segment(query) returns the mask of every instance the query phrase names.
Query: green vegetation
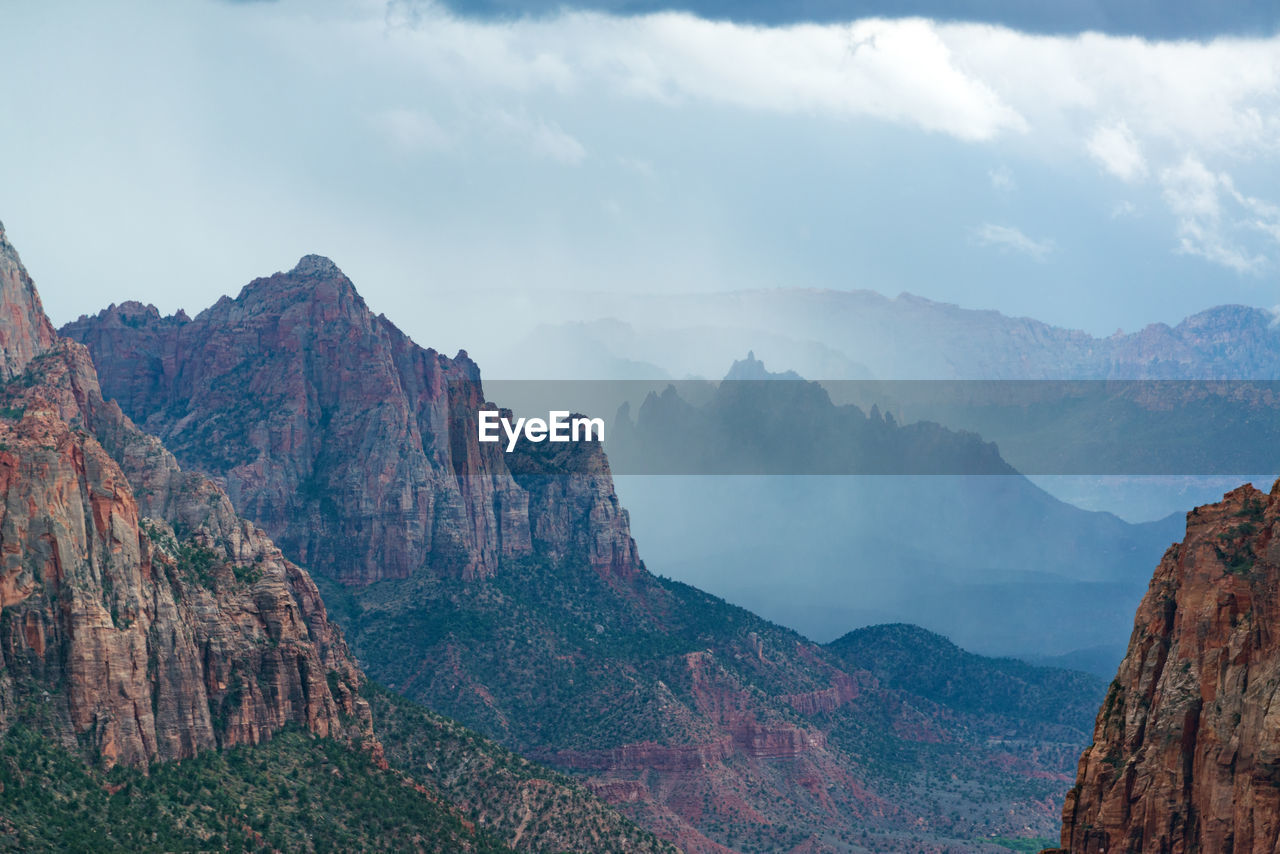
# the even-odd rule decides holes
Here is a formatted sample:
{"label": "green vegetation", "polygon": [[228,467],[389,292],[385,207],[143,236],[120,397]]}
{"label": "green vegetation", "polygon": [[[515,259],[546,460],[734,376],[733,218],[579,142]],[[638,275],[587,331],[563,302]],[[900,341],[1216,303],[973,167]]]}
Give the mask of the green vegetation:
{"label": "green vegetation", "polygon": [[[356,591],[319,580],[326,602],[372,677],[418,702],[444,712],[525,752],[551,743],[559,748],[600,749],[645,740],[684,744],[691,732],[663,710],[674,692],[680,696],[689,686],[688,653],[713,650],[719,665],[758,689],[777,694],[828,687],[825,681],[806,679],[809,665],[797,659],[778,666],[765,666],[746,637],[753,632],[769,646],[793,648],[800,637],[687,585],[646,577],[633,590],[619,590],[582,563],[566,562],[558,566],[532,559],[511,563],[493,579],[465,582],[424,573],[402,580],[381,582]],[[494,699],[488,688],[506,685]]]}
{"label": "green vegetation", "polygon": [[518,755],[451,720],[434,713],[372,683],[367,683],[363,692],[373,711],[375,730],[383,744],[388,760],[463,809],[470,820],[505,840],[513,840],[522,826],[525,843],[537,838],[539,850],[609,852],[674,852],[674,849],[596,799],[575,781]]}
{"label": "green vegetation", "polygon": [[1251,522],[1256,523],[1263,521],[1266,505],[1265,499],[1255,496],[1246,499],[1243,503],[1242,509],[1235,515],[1249,519]]}
{"label": "green vegetation", "polygon": [[[719,696],[753,696],[776,721],[801,722],[786,696],[830,689],[833,664],[855,674],[873,664],[843,649],[814,650],[798,635],[687,585],[646,575],[627,582],[603,578],[582,562],[510,561],[494,578],[465,580],[428,573],[351,589],[318,578],[326,603],[370,674],[396,691],[441,711],[527,755],[554,764],[559,750],[594,751],[647,741],[669,744],[708,743],[722,732],[699,713],[700,703],[714,703]],[[849,761],[851,773],[879,798],[930,818],[932,839],[987,843],[993,835],[1015,836],[1008,807],[1062,797],[1061,781],[994,764],[1032,752],[1064,773],[1072,771],[1089,736],[1105,684],[1094,676],[965,654],[934,634],[923,640],[906,634],[892,643],[875,640],[874,660],[885,659],[900,676],[878,669],[880,688],[864,689],[856,701],[808,717]],[[478,805],[470,783],[448,770],[457,765],[447,728],[423,746],[406,736],[437,724],[397,724],[403,713],[395,697],[370,694],[376,724],[392,760],[464,806],[476,822],[503,832],[518,817],[508,809],[533,764],[487,748],[501,801]],[[746,852],[784,850],[825,829],[797,820],[756,822],[707,800],[697,827],[716,841]],[[765,792],[757,801],[770,816],[796,816],[797,806]],[[638,804],[629,815],[646,815]]]}
{"label": "green vegetation", "polygon": [[985,716],[996,715],[1006,720],[1004,726],[1015,725],[1019,729],[1044,726],[1073,728],[1084,736],[1091,732],[1104,692],[1104,680],[1091,674],[1037,666],[1012,658],[991,658],[967,652],[945,638],[914,625],[894,624],[858,629],[826,645],[848,668],[869,670],[887,687],[903,689],[960,712]]}
{"label": "green vegetation", "polygon": [[456,810],[397,773],[378,769],[367,755],[336,741],[289,729],[263,745],[206,752],[191,760],[154,764],[149,773],[119,768],[106,773],[88,768],[79,758],[28,726],[18,724],[0,742],[0,851],[249,851],[330,852],[362,850],[464,852],[487,854],[509,851],[488,832],[474,827]]}
{"label": "green vegetation", "polygon": [[191,541],[179,544],[176,557],[179,572],[186,576],[194,578],[200,586],[210,589],[216,589],[215,567],[219,560],[217,553],[212,549]]}
{"label": "green vegetation", "polygon": [[[154,763],[148,772],[120,767],[107,771],[92,764],[97,756],[88,738],[69,751],[52,735],[64,729],[56,711],[65,699],[60,693],[43,694],[40,684],[27,680],[20,685],[16,722],[0,739],[0,851],[195,851],[328,852],[347,851],[508,852],[508,844],[523,851],[674,854],[674,849],[613,810],[570,779],[515,754],[456,723],[369,683],[364,688],[391,769],[379,768],[369,753],[291,726],[264,744],[205,752],[189,760]],[[229,694],[237,693],[245,676],[236,671]],[[215,708],[215,728],[226,729]]]}
{"label": "green vegetation", "polygon": [[[1257,560],[1252,539],[1259,529],[1254,521],[1246,521],[1218,534],[1219,545],[1214,546],[1217,557],[1224,563],[1229,573],[1240,575],[1250,574]],[[1245,515],[1250,509],[1246,506],[1245,511],[1237,515]]]}

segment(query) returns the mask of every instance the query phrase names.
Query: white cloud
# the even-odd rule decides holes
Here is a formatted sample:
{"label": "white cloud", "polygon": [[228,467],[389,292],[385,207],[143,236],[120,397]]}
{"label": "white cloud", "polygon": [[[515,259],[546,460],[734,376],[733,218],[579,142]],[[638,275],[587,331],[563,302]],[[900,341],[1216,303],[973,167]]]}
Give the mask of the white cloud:
{"label": "white cloud", "polygon": [[437,4],[390,3],[390,35],[381,28],[365,33],[398,62],[468,86],[571,95],[594,89],[674,105],[703,102],[777,113],[873,118],[978,142],[1025,134],[1096,157],[1112,172],[1125,179],[1142,176],[1156,147],[1189,145],[1206,154],[1249,151],[1280,153],[1280,37],[1189,42],[1153,42],[1091,33],[1078,36],[1042,36],[981,24],[942,23],[921,19],[867,19],[850,23],[767,27],[701,19],[681,12],[622,17],[582,12],[496,23],[455,18]]}
{"label": "white cloud", "polygon": [[1039,36],[984,25],[940,25],[939,32],[966,70],[993,88],[1001,98],[1026,119],[1033,133],[1045,141],[1086,148],[1099,126],[1123,126],[1151,157],[1151,148],[1193,148],[1207,155],[1230,153],[1280,153],[1280,36],[1262,39],[1219,38],[1208,42],[1153,42],[1091,33],[1072,37]]}
{"label": "white cloud", "polygon": [[[80,209],[83,223],[103,221],[128,198],[127,233],[92,249],[155,244],[154,266],[161,271],[208,244],[209,220],[259,253],[225,275],[248,275],[271,261],[291,228],[302,252],[332,242],[366,240],[373,270],[413,243],[403,235],[430,233],[463,277],[475,266],[557,281],[606,281],[627,252],[647,259],[659,245],[680,245],[684,280],[706,288],[766,280],[841,285],[851,273],[820,227],[805,250],[757,235],[782,234],[778,221],[828,221],[885,207],[872,241],[908,240],[912,218],[925,216],[974,243],[1060,262],[1055,273],[1087,260],[1081,232],[1106,230],[1110,215],[1144,217],[1126,238],[1095,244],[1122,283],[1143,254],[1173,250],[1213,262],[1216,286],[1237,287],[1227,271],[1272,271],[1280,257],[1280,36],[1163,43],[1100,35],[1042,36],[989,26],[910,19],[767,28],[675,14],[624,16],[577,12],[503,21],[456,17],[439,5],[379,0],[287,0],[248,7],[127,0],[108,8],[84,0],[30,5],[0,30],[0,69],[12,80],[10,114],[41,133],[7,135],[0,147],[10,226],[40,210],[39,227],[60,234],[59,210]],[[1001,193],[1016,185],[1018,205],[1064,209],[1053,236],[1069,254],[1005,224],[966,233],[969,223],[1019,221],[984,184]],[[1207,267],[1165,256],[1160,288],[1199,306]],[[602,197],[617,200],[635,227],[609,245],[592,238]],[[500,265],[488,250],[498,227],[528,243]],[[79,263],[51,241],[31,256],[69,271]],[[918,181],[917,210],[887,199],[900,178]],[[254,229],[223,214],[261,197]],[[897,273],[933,281],[924,264],[903,263]],[[363,238],[349,224],[355,205],[369,214]],[[998,304],[997,283],[964,299]],[[1146,316],[1151,302],[1133,286],[1134,315]],[[632,264],[631,282],[647,283],[654,269]],[[1247,279],[1230,298],[1245,299],[1261,280]],[[79,28],[56,26],[73,7]],[[1079,285],[1092,294],[1113,286],[1098,281]],[[548,170],[546,162],[600,167]],[[340,171],[349,181],[315,181]],[[227,65],[229,49],[245,61]]]}
{"label": "white cloud", "polygon": [[1025,130],[1025,122],[990,86],[966,72],[931,22],[920,20],[866,20],[847,25],[808,25],[768,28],[708,21],[681,14],[662,14],[632,20],[623,39],[594,43],[584,59],[594,73],[611,76],[629,92],[656,97],[702,100],[773,112],[870,117],[972,140],[988,140],[1006,132]]}
{"label": "white cloud", "polygon": [[398,60],[431,74],[464,83],[522,91],[544,90],[567,94],[598,87],[629,97],[671,104],[702,102],[776,113],[875,118],[976,141],[1026,129],[1025,121],[985,82],[967,72],[934,23],[922,20],[867,20],[841,25],[801,25],[773,28],[704,20],[681,12],[625,17],[576,12],[555,17],[492,23],[456,19],[435,5],[395,4],[389,41],[380,33],[365,33],[394,51]]}
{"label": "white cloud", "polygon": [[1197,157],[1188,154],[1181,162],[1162,171],[1160,178],[1165,201],[1177,222],[1179,252],[1198,257],[1242,273],[1258,273],[1268,264],[1268,257],[1256,243],[1256,235],[1260,234],[1274,243],[1280,242],[1280,209],[1268,202],[1240,193],[1230,175],[1224,172],[1213,172]]}
{"label": "white cloud", "polygon": [[[402,61],[464,86],[526,93],[542,90],[560,98],[591,97],[646,101],[677,110],[706,104],[757,112],[880,121],[947,135],[965,142],[1023,147],[1051,163],[1087,156],[1120,181],[1138,185],[1154,175],[1167,202],[1185,207],[1189,191],[1179,169],[1188,151],[1199,161],[1280,159],[1280,36],[1264,39],[1222,38],[1207,42],[1155,42],[1093,34],[1043,37],[989,25],[872,19],[843,24],[766,27],[706,20],[679,12],[627,17],[581,12],[499,23],[457,19],[435,5],[393,4],[416,12],[401,19],[390,40]],[[1190,216],[1176,209],[1179,249],[1240,270],[1253,269],[1257,254],[1242,251],[1206,218]],[[549,120],[525,133],[543,154],[568,163],[581,161],[586,147]],[[1255,211],[1253,230],[1273,236],[1274,219],[1263,208],[1237,200],[1237,206]],[[1014,188],[1013,174],[1003,167],[989,172],[990,186],[1005,193]]]}
{"label": "white cloud", "polygon": [[1096,158],[1108,172],[1125,181],[1132,181],[1144,177],[1147,172],[1147,165],[1140,146],[1133,134],[1124,122],[1111,125],[1099,125],[1088,139],[1086,145],[1088,152]]}
{"label": "white cloud", "polygon": [[1042,262],[1056,248],[1051,240],[1036,240],[1029,237],[1016,227],[989,223],[984,223],[973,231],[973,238],[979,245],[992,247],[1005,252],[1013,252],[1025,255]]}

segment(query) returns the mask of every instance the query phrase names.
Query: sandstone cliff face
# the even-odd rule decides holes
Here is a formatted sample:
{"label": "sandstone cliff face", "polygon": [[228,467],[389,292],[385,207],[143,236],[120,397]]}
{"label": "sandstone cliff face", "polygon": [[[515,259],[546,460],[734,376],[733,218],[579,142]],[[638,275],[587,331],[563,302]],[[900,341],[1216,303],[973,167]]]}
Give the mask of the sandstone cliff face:
{"label": "sandstone cliff face", "polygon": [[307,574],[288,561],[259,529],[236,516],[226,495],[205,477],[183,472],[156,439],[140,433],[114,403],[104,402],[86,349],[54,335],[18,257],[0,231],[0,346],[6,382],[0,394],[0,730],[24,715],[42,720],[70,749],[82,748],[108,766],[188,757],[205,748],[259,742],[287,724],[299,724],[318,734],[343,737],[375,748],[367,705],[356,693],[362,679]]}
{"label": "sandstone cliff face", "polygon": [[1061,846],[1069,852],[1273,852],[1280,843],[1280,635],[1275,631],[1280,611],[1280,489],[1266,495],[1246,485],[1228,494],[1220,504],[1198,508],[1188,514],[1186,540],[1168,550],[1138,611],[1129,648],[1098,717],[1093,744],[1081,758],[1076,786],[1067,797]]}
{"label": "sandstone cliff face", "polygon": [[0,362],[0,380],[7,380],[17,375],[34,356],[52,347],[58,337],[44,311],[31,279],[22,265],[16,251],[8,240],[2,223],[0,223],[0,353],[4,354]]}
{"label": "sandstone cliff face", "polygon": [[598,448],[576,454],[587,478],[558,479],[543,458],[515,461],[497,445],[481,445],[476,439],[476,411],[485,404],[477,366],[463,353],[452,359],[416,345],[384,317],[372,314],[342,271],[326,259],[307,255],[292,271],[251,282],[235,300],[225,298],[193,319],[160,317],[154,309],[129,302],[67,325],[63,333],[89,346],[107,394],[146,429],[160,436],[183,463],[220,478],[239,511],[261,524],[291,558],[345,583],[360,584],[407,576],[427,564],[437,573],[474,578],[492,575],[503,558],[529,554],[536,548],[554,555],[585,546],[599,571],[626,577],[639,567],[625,515],[614,497],[606,463]]}

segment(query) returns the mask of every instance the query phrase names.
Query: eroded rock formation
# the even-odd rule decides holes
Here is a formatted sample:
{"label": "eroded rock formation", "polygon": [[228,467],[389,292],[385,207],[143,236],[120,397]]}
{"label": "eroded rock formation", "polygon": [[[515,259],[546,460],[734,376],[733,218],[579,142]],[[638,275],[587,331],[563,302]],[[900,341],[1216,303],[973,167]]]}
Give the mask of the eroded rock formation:
{"label": "eroded rock formation", "polygon": [[287,560],[260,529],[236,515],[226,495],[206,477],[182,471],[157,440],[140,432],[113,402],[104,401],[87,349],[54,333],[20,260],[0,229],[0,388],[0,697],[0,729],[21,718],[39,722],[72,749],[82,749],[107,766],[188,757],[205,748],[259,742],[290,723],[376,747],[367,705],[356,693],[362,678],[306,573]]}
{"label": "eroded rock formation", "polygon": [[1066,800],[1062,845],[1069,852],[1215,852],[1276,851],[1280,839],[1280,631],[1280,488],[1268,495],[1246,485],[1226,495],[1223,501],[1188,513],[1186,540],[1170,548],[1159,565],[1137,615],[1130,645],[1098,717],[1093,744],[1081,758],[1077,783]]}
{"label": "eroded rock formation", "polygon": [[[348,278],[328,259],[307,255],[290,271],[250,282],[235,299],[224,298],[191,321],[181,314],[163,319],[153,307],[128,302],[67,325],[62,332],[90,348],[106,392],[147,430],[159,436],[184,464],[222,479],[237,509],[263,526],[291,559],[350,585],[406,577],[426,565],[438,573],[474,578],[492,576],[502,559],[539,551],[554,555],[585,548],[598,571],[626,578],[640,566],[625,515],[613,493],[607,462],[596,444],[512,454],[477,440],[476,412],[485,405],[477,366],[462,352],[452,359],[414,343],[382,315],[372,315]],[[567,466],[590,477],[561,478]]]}

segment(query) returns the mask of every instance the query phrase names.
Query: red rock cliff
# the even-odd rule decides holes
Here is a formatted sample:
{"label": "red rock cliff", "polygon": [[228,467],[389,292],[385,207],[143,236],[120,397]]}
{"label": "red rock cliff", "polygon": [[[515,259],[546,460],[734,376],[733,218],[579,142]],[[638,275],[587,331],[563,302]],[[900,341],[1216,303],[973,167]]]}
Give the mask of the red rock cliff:
{"label": "red rock cliff", "polygon": [[1129,648],[1098,716],[1093,745],[1082,755],[1076,786],[1067,797],[1061,846],[1069,852],[1270,852],[1280,847],[1280,624],[1280,483],[1269,496],[1247,485],[1227,494],[1221,503],[1198,508],[1188,514],[1186,539],[1168,550],[1138,611]]}
{"label": "red rock cliff", "polygon": [[115,404],[104,401],[86,348],[55,336],[16,254],[0,233],[0,346],[4,383],[0,400],[0,731],[23,716],[39,719],[71,749],[85,748],[107,766],[188,757],[205,748],[259,742],[287,724],[301,724],[317,734],[344,737],[374,747],[367,704],[356,693],[362,679],[307,574],[285,558],[261,530],[236,516],[226,495],[205,477],[183,472],[157,440],[138,431]]}
{"label": "red rock cliff", "polygon": [[481,445],[476,438],[476,411],[485,404],[477,367],[463,352],[453,359],[416,345],[385,318],[371,314],[348,278],[328,259],[308,255],[291,271],[250,282],[235,299],[224,298],[192,320],[160,317],[154,309],[129,302],[67,325],[63,333],[89,346],[106,391],[149,431],[159,435],[183,463],[222,479],[238,510],[262,525],[288,555],[314,570],[354,585],[407,576],[426,564],[437,572],[475,577],[492,575],[503,557],[526,554],[537,548],[553,555],[575,550],[586,554],[600,572],[627,577],[639,567],[625,513],[617,504],[602,453],[580,459],[585,477],[552,478],[539,458],[517,462],[498,445]]}

